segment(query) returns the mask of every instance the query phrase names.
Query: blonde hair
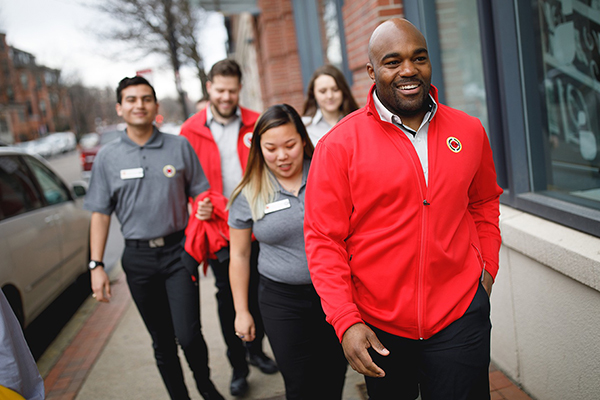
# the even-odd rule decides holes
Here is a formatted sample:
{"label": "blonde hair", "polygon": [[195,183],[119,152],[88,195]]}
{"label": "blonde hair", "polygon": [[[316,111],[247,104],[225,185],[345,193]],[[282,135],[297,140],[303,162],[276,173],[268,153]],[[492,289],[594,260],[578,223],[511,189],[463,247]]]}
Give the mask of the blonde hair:
{"label": "blonde hair", "polygon": [[273,128],[287,124],[295,125],[296,130],[304,143],[304,159],[311,159],[314,148],[300,117],[294,108],[286,104],[278,104],[270,107],[261,115],[256,123],[253,133],[250,152],[247,166],[241,181],[234,190],[227,205],[228,210],[237,196],[243,194],[248,201],[253,221],[257,221],[264,217],[266,205],[274,201],[278,190],[278,182],[266,165],[260,145],[260,139],[262,134]]}

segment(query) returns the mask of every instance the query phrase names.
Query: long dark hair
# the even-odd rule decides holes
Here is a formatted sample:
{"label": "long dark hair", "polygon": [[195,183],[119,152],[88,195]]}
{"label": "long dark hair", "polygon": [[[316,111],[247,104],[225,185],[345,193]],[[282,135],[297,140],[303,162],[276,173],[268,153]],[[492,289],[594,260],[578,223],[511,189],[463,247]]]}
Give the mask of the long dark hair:
{"label": "long dark hair", "polygon": [[276,187],[261,150],[260,142],[262,134],[273,128],[288,124],[293,124],[304,144],[304,159],[311,159],[314,151],[314,147],[299,114],[293,107],[287,104],[279,104],[270,107],[261,115],[255,125],[251,142],[251,146],[246,169],[241,181],[234,190],[228,203],[229,207],[236,197],[243,192],[249,204],[254,222],[264,216],[265,205],[273,201],[276,193]]}
{"label": "long dark hair", "polygon": [[338,88],[342,91],[343,99],[339,109],[343,116],[345,116],[359,108],[355,100],[344,76],[339,69],[332,65],[324,65],[315,70],[308,85],[307,94],[303,109],[303,116],[314,116],[318,108],[318,105],[314,93],[314,88],[315,80],[322,75],[327,75],[332,77],[335,81]]}

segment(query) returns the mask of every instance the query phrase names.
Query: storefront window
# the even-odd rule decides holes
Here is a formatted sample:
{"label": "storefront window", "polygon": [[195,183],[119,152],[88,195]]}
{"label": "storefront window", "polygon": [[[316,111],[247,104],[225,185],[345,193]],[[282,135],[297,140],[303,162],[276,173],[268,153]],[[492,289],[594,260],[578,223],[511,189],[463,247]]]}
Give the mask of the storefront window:
{"label": "storefront window", "polygon": [[438,26],[445,97],[447,105],[461,110],[480,119],[484,127],[488,130],[488,118],[486,102],[486,97],[477,8],[477,0],[436,0],[435,4]]}
{"label": "storefront window", "polygon": [[538,0],[535,9],[538,24],[535,34],[536,46],[542,54],[538,54],[539,88],[543,107],[542,118],[545,142],[542,147],[530,139],[529,150],[531,157],[536,152],[544,151],[546,163],[543,173],[546,181],[536,191],[589,207],[600,209],[600,24],[600,1],[588,0]]}
{"label": "storefront window", "polygon": [[324,37],[325,35],[324,46],[325,56],[326,62],[335,66],[342,70],[343,61],[341,43],[341,38],[338,21],[338,12],[336,2],[335,0],[321,0],[321,12],[323,21]]}

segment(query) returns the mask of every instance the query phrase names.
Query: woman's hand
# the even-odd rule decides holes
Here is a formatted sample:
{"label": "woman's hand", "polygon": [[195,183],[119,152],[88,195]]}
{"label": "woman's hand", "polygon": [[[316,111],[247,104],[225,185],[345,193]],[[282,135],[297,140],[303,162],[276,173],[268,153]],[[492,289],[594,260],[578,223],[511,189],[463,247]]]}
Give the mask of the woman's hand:
{"label": "woman's hand", "polygon": [[255,325],[254,320],[252,316],[249,311],[244,311],[246,312],[236,313],[235,321],[234,325],[236,334],[242,341],[249,342],[253,341],[255,338]]}

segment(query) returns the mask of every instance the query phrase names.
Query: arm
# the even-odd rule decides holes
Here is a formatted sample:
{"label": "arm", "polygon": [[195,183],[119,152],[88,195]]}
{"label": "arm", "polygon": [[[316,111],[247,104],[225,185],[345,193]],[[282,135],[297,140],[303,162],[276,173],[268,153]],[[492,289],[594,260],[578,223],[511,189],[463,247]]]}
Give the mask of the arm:
{"label": "arm", "polygon": [[[93,212],[91,217],[90,236],[90,255],[92,260],[98,261],[102,261],[104,253],[110,225],[110,215],[103,214],[98,212]],[[108,302],[111,296],[110,283],[108,276],[103,267],[96,267],[91,273],[91,287],[96,300],[102,302]]]}
{"label": "arm", "polygon": [[485,267],[482,277],[482,283],[489,296],[496,275],[499,268],[499,252],[501,244],[501,238],[499,226],[499,198],[503,190],[498,186],[491,148],[487,136],[483,130],[482,153],[480,165],[469,190],[469,211],[474,220],[481,247],[481,254]]}
{"label": "arm", "polygon": [[348,171],[342,166],[347,165],[347,160],[338,161],[337,154],[330,153],[325,142],[321,143],[315,152],[308,177],[305,201],[305,238],[307,258],[312,281],[321,299],[329,323],[333,325],[342,344],[345,355],[353,369],[362,374],[373,377],[381,377],[385,375],[384,371],[374,363],[368,352],[369,347],[384,356],[389,354],[371,329],[364,324],[353,298],[351,272],[348,252],[346,248],[346,239],[351,231],[350,224],[353,208]]}
{"label": "arm", "polygon": [[249,311],[248,300],[250,273],[251,239],[252,232],[251,228],[243,229],[230,228],[230,260],[229,269],[230,283],[234,302],[234,306],[236,314],[235,319],[235,330],[237,335],[244,341],[253,341],[255,337],[255,326],[253,318]]}

